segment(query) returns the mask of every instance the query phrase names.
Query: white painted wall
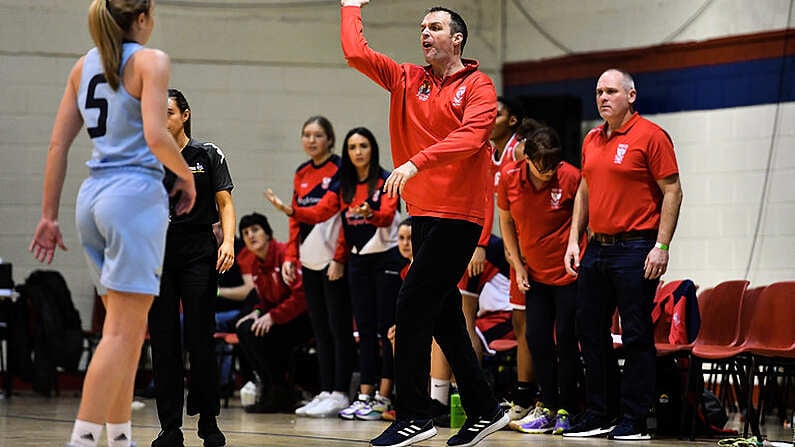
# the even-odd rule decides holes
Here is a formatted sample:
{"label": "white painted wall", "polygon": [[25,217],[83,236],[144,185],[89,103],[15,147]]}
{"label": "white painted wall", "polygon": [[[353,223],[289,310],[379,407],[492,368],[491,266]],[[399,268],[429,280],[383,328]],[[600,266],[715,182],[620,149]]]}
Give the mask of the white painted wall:
{"label": "white painted wall", "polygon": [[[194,135],[216,142],[227,154],[236,186],[233,195],[239,216],[253,210],[266,211],[279,239],[287,238],[286,220],[265,206],[260,193],[268,186],[287,198],[294,168],[305,159],[298,139],[301,123],[313,113],[330,117],[340,140],[353,125],[370,126],[388,155],[387,94],[346,65],[339,48],[339,2],[260,0],[194,0],[191,8],[157,0],[157,27],[149,45],[166,50],[172,56],[172,85],[184,90],[192,106]],[[38,267],[26,251],[39,214],[43,166],[54,116],[70,66],[91,46],[86,24],[86,0],[0,0],[0,78],[4,86],[0,109],[0,257],[14,264],[17,283]],[[740,109],[686,113],[649,117],[667,128],[676,141],[685,189],[685,204],[673,249],[671,278],[689,276],[704,285],[744,275],[764,179],[764,155],[770,145],[775,105]],[[480,59],[483,70],[494,78],[500,92],[499,69],[501,62],[538,59],[565,54],[532,29],[512,0],[454,0],[450,1],[374,0],[365,9],[365,31],[372,47],[403,61],[421,63],[417,27],[424,9],[439,2],[459,11],[467,20],[471,35],[464,55]],[[679,28],[702,4],[686,0],[518,0],[549,33],[571,50],[586,51],[654,45]],[[784,106],[776,141],[775,167],[764,215],[763,235],[752,264],[751,281],[761,283],[795,276],[795,265],[788,259],[793,251],[795,206],[788,192],[792,187],[795,106]],[[674,41],[702,39],[785,27],[788,0],[761,0],[751,9],[742,0],[715,0]],[[86,171],[83,164],[91,150],[85,133],[80,134],[70,154],[70,168],[63,196],[60,221],[69,251],[58,253],[52,267],[64,273],[86,324],[90,321],[92,293],[74,227],[74,198]],[[503,6],[507,25],[502,28]]]}

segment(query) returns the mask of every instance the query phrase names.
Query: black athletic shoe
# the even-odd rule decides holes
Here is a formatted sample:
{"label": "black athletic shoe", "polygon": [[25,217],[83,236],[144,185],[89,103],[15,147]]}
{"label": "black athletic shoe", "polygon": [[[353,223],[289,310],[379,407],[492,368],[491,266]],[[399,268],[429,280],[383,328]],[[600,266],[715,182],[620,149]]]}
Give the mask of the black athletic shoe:
{"label": "black athletic shoe", "polygon": [[156,439],[151,443],[151,447],[184,447],[184,440],[182,431],[178,428],[163,430],[159,433]]}
{"label": "black athletic shoe", "polygon": [[454,447],[468,447],[473,446],[489,435],[507,426],[510,420],[507,412],[498,405],[493,414],[487,416],[473,417],[468,417],[460,430],[447,441],[447,446]]}
{"label": "black athletic shoe", "polygon": [[625,441],[646,440],[650,440],[651,438],[646,426],[645,420],[641,421],[637,421],[627,418],[622,418],[618,424],[608,435],[608,439]]}
{"label": "black athletic shoe", "polygon": [[380,435],[370,441],[370,445],[374,447],[404,447],[430,438],[436,435],[437,432],[432,419],[419,419],[415,420],[409,420],[395,421]]}
{"label": "black athletic shoe", "polygon": [[450,410],[449,406],[443,404],[436,399],[432,399],[430,413],[434,421],[435,426],[449,428],[450,426]]}
{"label": "black athletic shoe", "polygon": [[225,437],[218,427],[216,421],[216,417],[208,417],[206,418],[200,417],[198,425],[198,434],[199,438],[203,439],[203,443],[204,447],[222,447],[226,445],[226,441]]}
{"label": "black athletic shoe", "polygon": [[605,435],[615,428],[615,424],[606,417],[598,414],[590,410],[587,410],[579,416],[576,421],[568,430],[564,430],[563,437],[592,437]]}

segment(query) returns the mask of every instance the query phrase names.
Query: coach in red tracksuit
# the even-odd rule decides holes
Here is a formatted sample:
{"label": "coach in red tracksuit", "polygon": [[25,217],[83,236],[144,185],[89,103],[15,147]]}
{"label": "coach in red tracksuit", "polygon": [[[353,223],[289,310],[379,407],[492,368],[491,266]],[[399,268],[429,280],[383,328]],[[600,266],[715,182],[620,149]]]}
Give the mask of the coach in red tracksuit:
{"label": "coach in red tracksuit", "polygon": [[343,52],[349,64],[390,92],[390,129],[392,156],[396,167],[385,183],[384,190],[389,195],[401,194],[412,217],[412,238],[414,260],[398,296],[396,320],[395,384],[399,393],[395,423],[370,443],[375,446],[407,445],[436,435],[431,416],[431,400],[427,391],[431,337],[435,337],[455,373],[467,419],[461,431],[448,440],[448,446],[471,445],[507,424],[508,418],[500,408],[482,373],[467,334],[457,282],[463,276],[478,241],[485,218],[486,194],[491,194],[489,171],[489,135],[496,116],[496,94],[491,80],[478,69],[478,61],[461,58],[467,35],[466,25],[458,13],[437,6],[428,10],[419,27],[422,49],[427,65],[401,64],[369,48],[363,34],[360,8],[368,0],[344,0],[341,15],[341,37]]}

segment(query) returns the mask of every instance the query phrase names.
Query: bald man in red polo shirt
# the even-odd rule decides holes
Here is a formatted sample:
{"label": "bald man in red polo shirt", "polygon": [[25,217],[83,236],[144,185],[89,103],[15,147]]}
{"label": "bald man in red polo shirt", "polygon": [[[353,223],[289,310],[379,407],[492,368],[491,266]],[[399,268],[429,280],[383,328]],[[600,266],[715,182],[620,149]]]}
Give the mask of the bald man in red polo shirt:
{"label": "bald man in red polo shirt", "polygon": [[[596,102],[605,123],[591,130],[584,139],[582,179],[576,196],[568,248],[563,262],[570,274],[578,276],[578,333],[586,369],[586,414],[564,436],[578,437],[608,434],[608,438],[619,440],[649,440],[646,418],[652,403],[655,384],[655,352],[651,314],[652,304],[660,276],[666,272],[669,257],[668,250],[677,222],[682,196],[677,163],[671,138],[662,128],[640,116],[633,108],[637,95],[631,74],[617,69],[610,69],[601,74],[596,87]],[[618,370],[610,336],[611,317],[617,306],[621,318],[623,346],[627,353],[622,380],[618,381]],[[579,240],[586,228],[590,228],[591,236],[581,262]],[[617,424],[611,420],[618,415]]]}
{"label": "bald man in red polo shirt", "polygon": [[462,403],[468,417],[462,429],[447,441],[448,446],[471,446],[508,423],[508,417],[500,408],[481,370],[467,333],[457,283],[464,273],[475,249],[484,223],[487,194],[493,194],[489,172],[490,145],[488,140],[497,112],[496,94],[492,81],[478,69],[478,61],[461,58],[467,37],[466,23],[456,12],[440,7],[429,8],[419,24],[419,42],[427,65],[399,63],[369,47],[363,33],[361,9],[370,0],[341,0],[341,44],[347,63],[390,92],[390,133],[392,154],[396,167],[385,182],[384,191],[391,196],[400,193],[412,218],[412,240],[414,259],[398,296],[396,313],[395,382],[399,395],[396,405],[396,421],[370,444],[374,446],[406,446],[434,436],[433,407],[427,388],[429,374],[431,336],[437,340],[455,373]]}

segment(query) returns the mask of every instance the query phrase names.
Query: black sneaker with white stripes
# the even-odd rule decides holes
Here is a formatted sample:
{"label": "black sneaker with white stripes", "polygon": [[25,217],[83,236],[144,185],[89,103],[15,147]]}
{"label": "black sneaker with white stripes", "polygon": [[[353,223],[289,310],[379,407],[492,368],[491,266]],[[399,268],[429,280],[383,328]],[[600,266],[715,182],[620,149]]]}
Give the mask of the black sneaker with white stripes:
{"label": "black sneaker with white stripes", "polygon": [[434,426],[433,419],[417,419],[415,420],[409,420],[395,421],[380,435],[370,441],[370,445],[374,447],[402,447],[431,438],[437,434],[436,428]]}
{"label": "black sneaker with white stripes", "polygon": [[507,426],[510,420],[507,412],[498,405],[493,414],[485,416],[475,417],[468,417],[461,429],[447,441],[447,446],[454,447],[470,447],[475,445],[487,436]]}

